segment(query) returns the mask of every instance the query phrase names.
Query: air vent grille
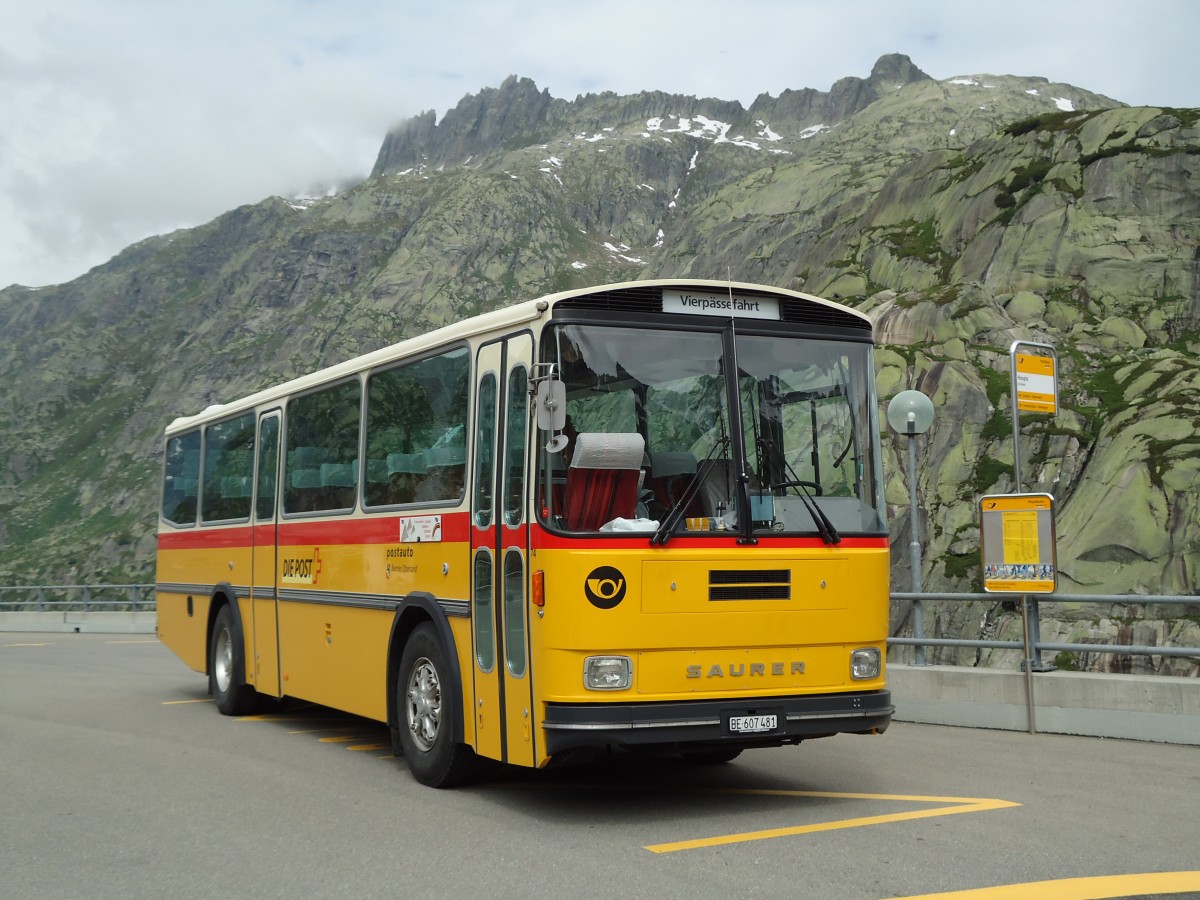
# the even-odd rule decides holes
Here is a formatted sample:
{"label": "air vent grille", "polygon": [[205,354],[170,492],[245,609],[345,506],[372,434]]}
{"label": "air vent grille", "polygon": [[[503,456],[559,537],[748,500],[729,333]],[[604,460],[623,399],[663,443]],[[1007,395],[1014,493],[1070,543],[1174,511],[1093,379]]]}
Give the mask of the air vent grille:
{"label": "air vent grille", "polygon": [[775,569],[771,570],[709,570],[709,601],[764,600],[790,600],[790,588],[791,572],[787,569]]}

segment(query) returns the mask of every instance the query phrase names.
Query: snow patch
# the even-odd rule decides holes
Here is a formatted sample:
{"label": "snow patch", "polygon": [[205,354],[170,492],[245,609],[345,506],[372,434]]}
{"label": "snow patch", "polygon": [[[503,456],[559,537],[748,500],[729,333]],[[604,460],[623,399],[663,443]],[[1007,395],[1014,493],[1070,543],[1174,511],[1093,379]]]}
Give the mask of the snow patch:
{"label": "snow patch", "polygon": [[1052,98],[1059,110],[1071,112],[1076,110],[1071,99],[1064,98]]}
{"label": "snow patch", "polygon": [[772,130],[769,125],[762,120],[757,120],[756,125],[761,129],[758,133],[758,137],[771,142],[776,142],[782,140],[782,136]]}
{"label": "snow patch", "polygon": [[645,264],[645,260],[639,258],[626,255],[631,248],[623,242],[616,246],[610,242],[606,242],[602,245],[614,256],[624,261],[637,264]]}

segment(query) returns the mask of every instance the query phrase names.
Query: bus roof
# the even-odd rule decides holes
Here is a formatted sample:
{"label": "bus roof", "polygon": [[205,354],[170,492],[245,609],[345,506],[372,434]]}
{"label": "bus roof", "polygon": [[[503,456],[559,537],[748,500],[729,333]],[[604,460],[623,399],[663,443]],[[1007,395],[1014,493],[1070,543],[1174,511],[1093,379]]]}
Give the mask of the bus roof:
{"label": "bus roof", "polygon": [[176,418],[165,428],[168,434],[221,418],[236,412],[261,406],[365,370],[414,356],[435,348],[542,318],[560,301],[595,294],[616,292],[629,289],[676,288],[725,292],[752,291],[805,300],[860,319],[870,327],[870,318],[855,310],[817,296],[767,285],[706,279],[684,279],[674,278],[613,283],[555,293],[478,315],[399,342],[267,388],[228,403],[211,405],[199,413]]}

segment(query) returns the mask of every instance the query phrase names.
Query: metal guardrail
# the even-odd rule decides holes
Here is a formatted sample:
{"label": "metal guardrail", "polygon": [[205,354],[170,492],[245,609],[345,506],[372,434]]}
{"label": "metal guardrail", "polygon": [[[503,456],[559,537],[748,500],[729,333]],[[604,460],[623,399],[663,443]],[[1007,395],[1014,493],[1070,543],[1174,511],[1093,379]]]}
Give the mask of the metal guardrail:
{"label": "metal guardrail", "polygon": [[154,584],[95,584],[91,585],[28,585],[0,586],[0,612],[10,611],[139,611],[155,609],[156,597]]}
{"label": "metal guardrail", "polygon": [[[1042,642],[1039,621],[1035,613],[1030,622],[1030,643],[1036,660],[1040,660],[1040,651],[1123,654],[1171,657],[1200,657],[1200,647],[1082,643]],[[1030,598],[1038,604],[1053,603],[1078,603],[1136,605],[1167,605],[1194,606],[1200,615],[1200,595],[1117,595],[1056,593],[1042,593]],[[1024,650],[1026,645],[1022,641],[1004,640],[938,638],[926,636],[921,626],[922,616],[913,616],[915,626],[919,629],[910,637],[889,637],[889,645],[916,647],[922,665],[924,648],[941,646]],[[893,592],[892,600],[911,601],[916,609],[927,600],[996,603],[1006,600],[1021,603],[1021,594],[980,593]]]}
{"label": "metal guardrail", "polygon": [[[0,611],[131,611],[154,610],[155,602],[155,584],[99,584],[95,585],[28,585],[0,586]],[[1167,657],[1200,658],[1200,647],[1083,643],[1042,642],[1037,615],[1031,619],[1031,645],[1036,655],[1042,651],[1160,656]],[[1127,595],[1070,594],[1057,593],[1036,595],[1037,603],[1094,603],[1098,604],[1195,606],[1200,615],[1200,595]],[[920,651],[928,647],[960,647],[1023,650],[1023,641],[976,639],[939,638],[926,635],[921,627],[922,617],[913,616],[918,629],[911,637],[899,636],[889,638],[889,646],[914,646]],[[994,602],[1020,600],[1017,596],[992,593],[927,592],[893,592],[892,600],[912,602],[916,607],[927,601]]]}

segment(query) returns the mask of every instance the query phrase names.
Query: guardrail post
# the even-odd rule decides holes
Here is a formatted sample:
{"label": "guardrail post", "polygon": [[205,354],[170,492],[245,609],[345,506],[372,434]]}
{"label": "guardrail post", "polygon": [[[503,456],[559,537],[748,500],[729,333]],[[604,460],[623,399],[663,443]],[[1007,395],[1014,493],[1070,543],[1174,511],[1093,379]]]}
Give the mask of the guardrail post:
{"label": "guardrail post", "polygon": [[1051,664],[1044,663],[1041,654],[1041,647],[1040,620],[1038,599],[1034,597],[1028,597],[1029,603],[1030,627],[1032,647],[1032,663],[1035,671],[1042,672],[1054,671],[1056,667]]}
{"label": "guardrail post", "polygon": [[37,607],[38,611],[44,611],[46,603],[45,592],[43,586],[37,586]]}
{"label": "guardrail post", "polygon": [[1030,617],[1031,598],[1027,595],[1021,595],[1021,605],[1023,625],[1024,658],[1022,667],[1025,673],[1025,679],[1028,731],[1031,735],[1036,733],[1034,694],[1034,685],[1032,677],[1033,667],[1033,657],[1037,652],[1034,636],[1031,632]]}

